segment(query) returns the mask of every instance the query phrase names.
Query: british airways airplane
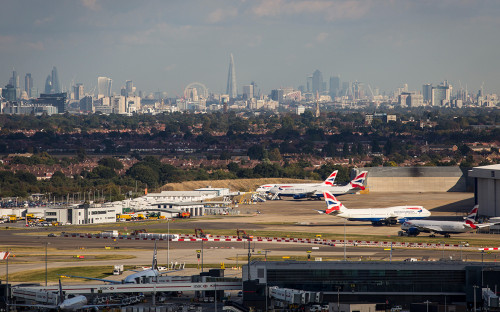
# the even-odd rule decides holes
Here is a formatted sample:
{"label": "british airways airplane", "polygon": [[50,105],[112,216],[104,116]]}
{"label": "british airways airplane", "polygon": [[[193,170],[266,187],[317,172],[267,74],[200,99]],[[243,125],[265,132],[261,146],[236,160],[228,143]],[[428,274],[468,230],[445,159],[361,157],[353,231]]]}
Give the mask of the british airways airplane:
{"label": "british airways airplane", "polygon": [[468,232],[479,228],[493,226],[497,223],[484,223],[480,224],[476,223],[476,219],[478,208],[477,204],[465,219],[464,221],[447,221],[429,220],[409,221],[405,222],[401,225],[401,229],[406,232],[406,235],[411,236],[416,236],[421,233],[430,233],[430,237],[434,237],[435,233],[444,235],[447,239],[451,234],[455,234]]}
{"label": "british airways airplane", "polygon": [[374,225],[390,225],[398,223],[403,223],[408,220],[422,219],[430,216],[431,214],[428,210],[421,206],[397,206],[385,208],[348,209],[333,195],[326,190],[323,194],[327,205],[327,209],[319,211],[318,212],[344,218],[350,221],[370,221]]}
{"label": "british airways airplane", "polygon": [[365,189],[364,183],[367,175],[367,171],[364,171],[359,174],[351,181],[348,184],[340,186],[333,183],[337,173],[335,170],[322,184],[283,184],[270,189],[269,192],[281,197],[288,196],[295,198],[293,199],[310,198],[322,198],[324,190],[330,192],[336,195],[341,195]]}

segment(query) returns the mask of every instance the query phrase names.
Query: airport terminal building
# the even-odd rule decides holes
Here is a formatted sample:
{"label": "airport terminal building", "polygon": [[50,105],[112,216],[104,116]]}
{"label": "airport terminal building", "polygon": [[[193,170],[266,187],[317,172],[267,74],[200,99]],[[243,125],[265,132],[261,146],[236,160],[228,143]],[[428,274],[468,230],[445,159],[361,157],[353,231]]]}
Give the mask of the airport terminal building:
{"label": "airport terminal building", "polygon": [[324,302],[361,302],[400,304],[420,303],[429,300],[433,302],[462,303],[466,302],[470,305],[473,301],[475,289],[477,298],[481,298],[481,285],[488,286],[494,290],[500,283],[500,265],[489,263],[472,263],[457,261],[425,262],[355,262],[333,261],[318,262],[314,261],[295,261],[273,262],[255,261],[250,263],[250,270],[244,265],[242,274],[243,280],[244,306],[258,306],[259,298],[262,292],[258,287],[274,286],[307,291],[322,292]]}

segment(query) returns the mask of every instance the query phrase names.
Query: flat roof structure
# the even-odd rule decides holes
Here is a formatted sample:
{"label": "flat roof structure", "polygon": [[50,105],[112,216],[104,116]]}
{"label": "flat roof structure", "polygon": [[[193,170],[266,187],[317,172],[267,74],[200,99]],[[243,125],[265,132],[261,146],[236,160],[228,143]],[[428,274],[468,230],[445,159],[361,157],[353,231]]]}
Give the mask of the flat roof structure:
{"label": "flat roof structure", "polygon": [[492,165],[476,167],[469,171],[469,177],[474,177],[475,193],[475,203],[479,205],[478,213],[480,216],[493,217],[500,217],[500,164]]}

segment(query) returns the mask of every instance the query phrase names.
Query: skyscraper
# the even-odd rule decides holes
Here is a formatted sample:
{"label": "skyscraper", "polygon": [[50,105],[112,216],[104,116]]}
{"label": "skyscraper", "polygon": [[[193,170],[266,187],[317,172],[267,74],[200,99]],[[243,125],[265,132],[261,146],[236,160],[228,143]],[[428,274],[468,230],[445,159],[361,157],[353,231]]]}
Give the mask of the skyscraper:
{"label": "skyscraper", "polygon": [[452,90],[452,86],[451,85],[450,86],[446,80],[444,83],[435,87],[432,87],[431,104],[433,106],[445,106],[449,105],[451,97]]}
{"label": "skyscraper", "polygon": [[77,83],[76,86],[72,87],[74,88],[74,98],[75,100],[79,100],[83,99],[84,95],[84,85],[81,83]]}
{"label": "skyscraper", "polygon": [[105,77],[98,77],[98,98],[107,97],[111,96],[112,80],[111,78]]}
{"label": "skyscraper", "polygon": [[237,90],[236,79],[234,61],[233,55],[231,52],[230,57],[230,61],[228,74],[227,85],[226,93],[228,94],[230,98],[237,98]]}
{"label": "skyscraper", "polygon": [[48,75],[46,79],[44,91],[45,91],[44,94],[50,94],[52,89],[52,80],[51,75]]}
{"label": "skyscraper", "polygon": [[52,70],[51,76],[52,86],[52,92],[50,93],[60,93],[61,91],[58,75],[56,67],[54,66]]}
{"label": "skyscraper", "polygon": [[423,101],[427,103],[431,101],[432,93],[432,84],[424,84],[422,88],[423,88],[422,93],[423,97]]}
{"label": "skyscraper", "polygon": [[30,72],[25,75],[25,86],[24,90],[25,90],[29,98],[33,97],[32,96],[31,91],[33,87],[33,80]]}
{"label": "skyscraper", "polygon": [[243,88],[243,98],[246,99],[252,99],[254,96],[254,91],[253,87],[255,87],[251,84],[249,85],[244,85]]}
{"label": "skyscraper", "polygon": [[330,80],[329,93],[333,100],[334,97],[339,95],[340,89],[340,77],[338,76],[333,76],[329,78],[331,79]]}
{"label": "skyscraper", "polygon": [[322,74],[319,70],[315,70],[312,77],[312,92],[313,94],[320,93],[320,94],[324,91],[323,88],[323,78]]}

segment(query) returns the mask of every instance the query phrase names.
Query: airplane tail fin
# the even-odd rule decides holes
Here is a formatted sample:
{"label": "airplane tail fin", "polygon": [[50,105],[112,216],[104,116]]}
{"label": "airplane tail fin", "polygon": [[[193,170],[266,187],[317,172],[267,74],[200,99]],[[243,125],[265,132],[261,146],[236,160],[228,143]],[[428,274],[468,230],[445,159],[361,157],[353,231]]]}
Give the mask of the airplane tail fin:
{"label": "airplane tail fin", "polygon": [[327,209],[323,212],[326,214],[330,214],[332,213],[336,214],[345,209],[341,202],[336,199],[336,197],[326,190],[323,194],[324,198],[327,205]]}
{"label": "airplane tail fin", "polygon": [[334,185],[334,182],[338,172],[338,170],[336,170],[332,172],[323,183],[323,185],[327,185],[332,186]]}
{"label": "airplane tail fin", "polygon": [[466,219],[474,221],[477,219],[478,206],[480,205],[475,205],[474,207],[469,213],[466,218]]}
{"label": "airplane tail fin", "polygon": [[351,187],[354,188],[358,188],[362,190],[366,190],[365,189],[364,183],[368,172],[367,171],[363,171],[355,177],[350,183]]}

